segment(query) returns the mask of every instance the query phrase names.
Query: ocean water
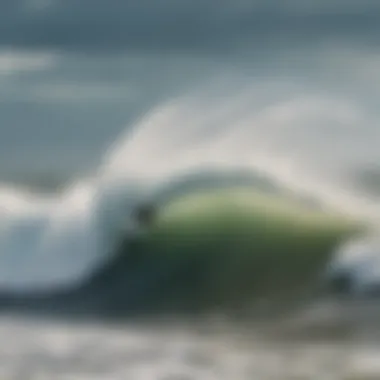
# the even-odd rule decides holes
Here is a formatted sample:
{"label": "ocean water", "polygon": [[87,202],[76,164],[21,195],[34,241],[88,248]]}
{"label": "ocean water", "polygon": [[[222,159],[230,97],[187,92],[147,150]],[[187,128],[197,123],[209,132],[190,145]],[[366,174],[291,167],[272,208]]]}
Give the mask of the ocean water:
{"label": "ocean water", "polygon": [[[378,299],[349,293],[345,298],[326,298],[287,315],[267,320],[251,318],[249,323],[221,314],[203,317],[126,318],[110,323],[98,315],[74,321],[64,313],[62,301],[53,304],[53,309],[38,305],[38,315],[28,313],[36,298],[75,291],[109,260],[121,230],[133,235],[133,212],[138,204],[156,200],[177,182],[201,173],[224,175],[245,172],[255,177],[255,186],[263,182],[286,197],[307,199],[320,208],[364,222],[377,234],[380,211],[380,136],[378,104],[380,71],[378,67],[380,53],[373,43],[378,35],[378,7],[370,2],[328,3],[274,7],[257,2],[256,7],[238,1],[235,9],[226,2],[216,13],[211,3],[177,6],[171,4],[131,6],[124,11],[125,21],[117,17],[120,4],[117,0],[107,9],[96,3],[90,16],[86,16],[87,2],[32,1],[5,3],[0,52],[0,300],[0,375],[6,379],[252,379],[375,379],[379,377]],[[338,260],[338,268],[347,270],[359,290],[374,288],[380,283],[377,238],[354,247],[354,254],[347,253],[349,265]],[[84,306],[107,302],[109,293],[98,290]],[[14,313],[24,300],[27,306]],[[132,292],[118,288],[120,295]]]}

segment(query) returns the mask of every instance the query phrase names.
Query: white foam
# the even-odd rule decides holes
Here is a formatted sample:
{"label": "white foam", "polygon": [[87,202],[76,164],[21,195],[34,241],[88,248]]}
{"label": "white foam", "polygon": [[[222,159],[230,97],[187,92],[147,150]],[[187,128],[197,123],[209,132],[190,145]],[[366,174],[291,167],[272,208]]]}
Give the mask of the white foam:
{"label": "white foam", "polygon": [[334,254],[334,256],[331,262],[328,266],[326,272],[327,277],[331,279],[342,274],[349,276],[352,284],[352,293],[365,293],[376,287],[380,284],[380,237],[370,235],[351,240],[343,243]]}

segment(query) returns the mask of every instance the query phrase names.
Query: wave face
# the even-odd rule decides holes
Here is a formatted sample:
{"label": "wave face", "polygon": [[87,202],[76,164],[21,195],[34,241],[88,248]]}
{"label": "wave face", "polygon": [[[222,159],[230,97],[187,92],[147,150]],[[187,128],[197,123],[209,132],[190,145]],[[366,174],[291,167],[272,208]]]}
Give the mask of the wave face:
{"label": "wave face", "polygon": [[[190,181],[195,190],[204,180],[197,181],[197,175],[215,173],[215,181],[210,180],[208,185],[229,185],[247,181],[266,190],[315,200],[320,206],[325,205],[368,220],[377,221],[378,205],[369,199],[343,189],[336,184],[323,181],[281,157],[274,156],[269,134],[263,133],[278,122],[278,113],[290,119],[298,117],[291,114],[292,105],[287,109],[274,109],[259,113],[251,110],[252,96],[249,90],[232,93],[221,100],[215,95],[218,91],[212,88],[159,106],[147,115],[115,143],[104,156],[102,163],[93,175],[69,186],[57,194],[44,195],[2,186],[0,192],[0,253],[0,294],[20,296],[62,293],[83,287],[98,270],[111,262],[121,235],[128,235],[133,229],[132,213],[137,205],[146,201],[165,202],[176,194],[181,194]],[[127,290],[133,293],[134,286],[131,282]],[[303,102],[303,107],[319,108]],[[132,273],[121,273],[123,279]],[[239,177],[230,173],[246,173]]]}

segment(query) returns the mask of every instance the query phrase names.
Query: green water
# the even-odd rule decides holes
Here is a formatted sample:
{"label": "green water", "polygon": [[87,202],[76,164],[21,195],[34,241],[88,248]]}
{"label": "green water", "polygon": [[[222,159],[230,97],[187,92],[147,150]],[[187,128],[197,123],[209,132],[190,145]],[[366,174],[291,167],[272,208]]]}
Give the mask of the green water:
{"label": "green water", "polygon": [[316,284],[316,278],[328,261],[337,245],[363,227],[342,215],[313,209],[301,202],[258,193],[248,188],[237,188],[202,192],[178,198],[162,207],[156,224],[144,239],[138,253],[140,263],[151,272],[171,271],[175,274],[156,287],[155,300],[159,305],[170,303],[184,307],[207,309],[226,307],[240,308],[249,303],[264,299],[283,299],[306,293]]}

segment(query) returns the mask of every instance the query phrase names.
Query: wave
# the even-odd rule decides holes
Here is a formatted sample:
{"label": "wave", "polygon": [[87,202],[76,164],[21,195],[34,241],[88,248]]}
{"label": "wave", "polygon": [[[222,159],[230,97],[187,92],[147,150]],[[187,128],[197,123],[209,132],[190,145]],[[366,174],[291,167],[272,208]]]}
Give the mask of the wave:
{"label": "wave", "polygon": [[9,308],[39,308],[62,313],[66,311],[111,317],[139,312],[176,311],[205,311],[253,306],[257,300],[282,301],[305,295],[314,287],[333,250],[347,238],[359,230],[359,226],[349,219],[315,210],[300,202],[259,192],[250,186],[197,191],[173,199],[160,207],[158,220],[152,230],[136,240],[129,235],[120,236],[119,243],[111,257],[88,276],[86,281],[73,288],[26,296],[10,297],[4,294],[0,300]]}
{"label": "wave", "polygon": [[[277,270],[287,268],[283,280],[296,279],[298,284],[309,280],[344,234],[353,231],[342,219],[330,224],[330,217],[323,212],[310,223],[307,215],[315,213],[309,208],[331,208],[342,214],[353,214],[357,219],[374,216],[374,204],[338,187],[325,184],[302,172],[285,170],[281,157],[275,157],[264,140],[252,147],[251,141],[257,131],[252,125],[261,121],[249,113],[250,98],[246,95],[205,102],[203,97],[186,97],[158,108],[148,115],[110,149],[96,172],[56,194],[40,194],[4,187],[0,188],[0,291],[4,305],[27,305],[39,299],[45,305],[54,304],[56,309],[71,302],[84,308],[106,310],[145,307],[171,299],[192,301],[195,294],[203,294],[208,304],[217,303],[217,299],[242,299],[246,289],[249,294],[266,295],[263,289],[292,287],[281,283]],[[253,187],[273,197],[266,200],[254,195],[222,200],[215,194],[205,200],[185,201],[197,212],[175,217],[177,208],[171,205],[175,199],[201,190],[236,187],[237,185]],[[123,237],[133,237],[134,223],[133,214],[137,206],[152,201],[161,210],[159,223],[137,248],[125,247],[120,251],[118,245]],[[299,212],[297,206],[288,206],[296,200],[302,204],[309,202],[305,211]],[[288,199],[286,203],[277,201],[278,197]],[[161,295],[144,300],[153,293]]]}

